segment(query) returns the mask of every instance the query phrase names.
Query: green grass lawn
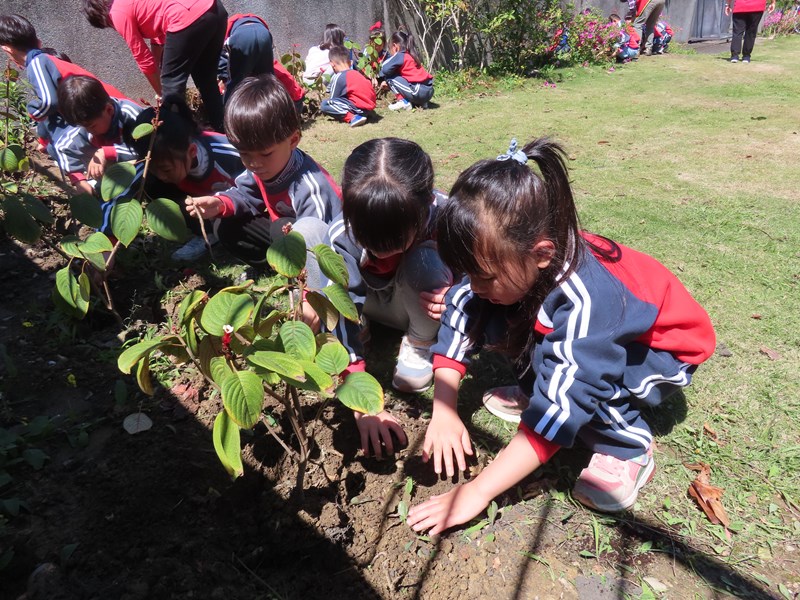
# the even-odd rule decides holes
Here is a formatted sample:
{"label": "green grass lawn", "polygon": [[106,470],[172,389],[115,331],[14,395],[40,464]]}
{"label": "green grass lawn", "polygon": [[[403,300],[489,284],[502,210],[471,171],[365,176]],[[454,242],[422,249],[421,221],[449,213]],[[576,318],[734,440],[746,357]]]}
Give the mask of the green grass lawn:
{"label": "green grass lawn", "polygon": [[[800,278],[800,78],[800,36],[758,43],[752,64],[728,64],[722,56],[684,54],[650,58],[613,70],[593,67],[557,72],[555,89],[535,80],[464,91],[460,97],[438,97],[435,110],[392,113],[381,107],[381,120],[355,130],[320,118],[305,131],[301,146],[339,178],[345,157],[358,144],[373,137],[396,136],[416,140],[433,158],[438,186],[446,191],[461,170],[478,160],[504,152],[512,136],[523,142],[546,134],[563,143],[569,151],[574,188],[584,227],[653,255],[673,270],[710,314],[725,353],[719,352],[700,368],[685,395],[686,408],[657,418],[676,421],[658,438],[659,466],[656,477],[641,496],[637,513],[679,531],[684,541],[733,565],[746,565],[778,591],[778,583],[797,582],[798,566],[786,557],[800,537]],[[712,466],[711,483],[724,489],[722,500],[736,531],[730,542],[685,495],[693,475],[682,463],[701,461]],[[470,416],[477,436],[508,437],[508,432],[478,411]],[[478,370],[474,377],[492,384],[492,372]]]}

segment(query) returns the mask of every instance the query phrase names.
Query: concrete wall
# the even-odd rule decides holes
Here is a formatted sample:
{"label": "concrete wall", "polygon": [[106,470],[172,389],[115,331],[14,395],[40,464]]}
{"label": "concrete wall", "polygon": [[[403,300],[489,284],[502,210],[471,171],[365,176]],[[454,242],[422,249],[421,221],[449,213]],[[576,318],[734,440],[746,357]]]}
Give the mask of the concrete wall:
{"label": "concrete wall", "polygon": [[[698,0],[666,0],[664,14],[667,18],[675,33],[674,41],[687,42],[692,36],[692,30],[693,20]],[[604,15],[616,13],[624,17],[627,10],[627,0],[572,0],[578,10],[591,7],[599,8]]]}
{"label": "concrete wall", "polygon": [[[145,78],[139,71],[127,47],[118,33],[112,29],[101,30],[91,27],[81,11],[82,0],[2,0],[1,12],[22,14],[33,23],[44,46],[54,47],[70,56],[73,61],[118,87],[134,99],[141,97],[152,98],[153,93]],[[262,16],[269,24],[278,53],[285,53],[296,43],[298,52],[304,57],[308,48],[319,43],[326,23],[338,23],[354,41],[363,44],[368,37],[369,26],[377,20],[389,22],[387,0],[315,0],[311,1],[293,0],[222,0],[228,13],[251,12]]]}

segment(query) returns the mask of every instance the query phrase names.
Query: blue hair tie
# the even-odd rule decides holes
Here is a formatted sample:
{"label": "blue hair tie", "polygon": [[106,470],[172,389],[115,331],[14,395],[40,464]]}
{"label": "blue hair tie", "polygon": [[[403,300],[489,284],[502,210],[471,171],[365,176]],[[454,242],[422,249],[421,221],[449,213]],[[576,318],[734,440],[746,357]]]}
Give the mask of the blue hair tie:
{"label": "blue hair tie", "polygon": [[517,149],[517,142],[516,138],[513,138],[508,149],[507,153],[496,156],[498,161],[514,160],[523,165],[527,163],[528,159],[527,155],[522,151]]}

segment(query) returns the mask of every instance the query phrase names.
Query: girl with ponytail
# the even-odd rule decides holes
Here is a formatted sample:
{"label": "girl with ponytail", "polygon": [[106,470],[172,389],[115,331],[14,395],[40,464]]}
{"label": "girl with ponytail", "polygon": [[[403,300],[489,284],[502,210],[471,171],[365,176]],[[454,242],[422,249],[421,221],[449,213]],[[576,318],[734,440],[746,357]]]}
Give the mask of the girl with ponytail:
{"label": "girl with ponytail", "polygon": [[423,449],[423,461],[433,457],[435,472],[454,475],[454,466],[466,470],[465,454],[472,454],[469,435],[456,411],[457,391],[472,355],[483,347],[501,351],[512,360],[519,386],[489,390],[483,398],[487,408],[498,417],[520,423],[517,434],[495,460],[473,480],[411,509],[408,521],[413,530],[436,533],[474,518],[497,496],[543,465],[559,448],[583,444],[595,453],[575,484],[572,496],[593,509],[612,512],[630,508],[654,472],[652,433],[641,415],[641,407],[657,405],[670,394],[689,384],[695,369],[715,351],[715,336],[709,317],[672,273],[655,259],[580,228],[562,147],[547,139],[537,139],[519,150],[514,140],[506,154],[476,163],[459,176],[437,220],[437,243],[442,260],[453,272],[467,275],[447,293],[437,343],[433,346],[434,406]]}

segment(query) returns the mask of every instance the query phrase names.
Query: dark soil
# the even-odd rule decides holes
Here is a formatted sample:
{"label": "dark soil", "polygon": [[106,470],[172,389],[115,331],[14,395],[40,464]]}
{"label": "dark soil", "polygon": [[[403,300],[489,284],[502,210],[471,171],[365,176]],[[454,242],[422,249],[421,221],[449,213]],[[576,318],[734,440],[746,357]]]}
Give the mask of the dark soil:
{"label": "dark soil", "polygon": [[[301,504],[290,499],[296,470],[279,444],[260,427],[244,439],[245,476],[232,483],[217,459],[211,442],[211,423],[220,406],[191,374],[174,372],[152,398],[139,393],[133,381],[116,371],[120,328],[98,308],[78,326],[57,317],[49,300],[55,272],[65,261],[43,243],[31,248],[7,240],[0,242],[0,339],[10,360],[2,362],[0,426],[16,431],[41,414],[51,418],[51,432],[29,443],[50,457],[39,471],[23,463],[9,468],[15,480],[0,489],[0,499],[18,498],[23,506],[0,527],[0,557],[14,555],[0,574],[0,598],[34,600],[188,598],[214,599],[295,598],[600,598],[640,597],[643,582],[672,598],[725,596],[726,587],[749,599],[770,597],[757,582],[676,542],[663,527],[631,518],[614,525],[598,560],[580,555],[597,547],[582,508],[563,501],[575,465],[558,461],[499,500],[497,520],[476,530],[461,528],[436,541],[414,535],[398,516],[398,502],[412,503],[449,489],[452,483],[438,479],[419,456],[429,405],[415,396],[387,400],[409,435],[410,445],[391,459],[377,460],[359,455],[353,418],[343,408],[328,404],[312,428],[316,447]],[[160,302],[166,289],[179,291],[210,282],[178,270],[162,272],[158,280],[137,255],[148,250],[140,246],[129,251],[120,268],[128,274],[114,282],[114,292],[135,333],[164,319]],[[131,436],[121,428],[125,415],[142,410],[155,422],[151,430]],[[396,334],[378,331],[373,334],[373,352],[397,345]],[[317,398],[305,397],[308,417],[320,409]],[[277,405],[273,412],[282,431],[289,430]],[[473,476],[488,458],[485,452],[472,465]],[[641,551],[646,541],[661,552]],[[414,479],[410,498],[406,488],[407,477]],[[377,374],[387,383],[388,371]]]}

